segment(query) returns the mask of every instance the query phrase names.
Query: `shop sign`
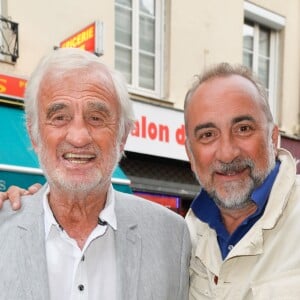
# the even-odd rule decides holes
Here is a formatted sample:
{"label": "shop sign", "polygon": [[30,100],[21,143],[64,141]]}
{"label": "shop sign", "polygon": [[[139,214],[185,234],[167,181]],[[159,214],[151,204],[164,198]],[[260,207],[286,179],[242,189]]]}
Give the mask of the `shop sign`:
{"label": "shop sign", "polygon": [[141,197],[154,202],[162,205],[168,208],[178,212],[178,210],[180,206],[180,198],[175,196],[171,196],[162,194],[157,194],[145,192],[134,192],[134,194]]}
{"label": "shop sign", "polygon": [[90,52],[94,53],[99,56],[103,54],[103,23],[99,21],[97,21],[87,26],[61,42],[60,43],[60,47],[63,48],[80,48]]}
{"label": "shop sign", "polygon": [[23,99],[27,80],[23,78],[5,75],[6,74],[0,74],[0,95],[8,96],[10,97]]}
{"label": "shop sign", "polygon": [[135,127],[129,135],[125,148],[125,150],[145,154],[169,158],[183,160],[187,161],[188,159],[186,154],[184,145],[185,141],[185,132],[183,116],[183,112],[178,110],[170,109],[145,103],[133,101],[133,105],[136,119]]}

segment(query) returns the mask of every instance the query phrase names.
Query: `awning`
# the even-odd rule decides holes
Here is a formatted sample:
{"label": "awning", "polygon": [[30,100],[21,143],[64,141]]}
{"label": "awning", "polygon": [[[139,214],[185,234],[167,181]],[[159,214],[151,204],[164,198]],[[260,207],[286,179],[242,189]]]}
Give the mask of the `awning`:
{"label": "awning", "polygon": [[[0,191],[5,191],[10,185],[17,185],[25,188],[37,182],[44,184],[45,180],[43,173],[39,166],[38,160],[35,153],[32,148],[24,123],[24,112],[22,108],[2,105],[0,103],[0,121],[1,133],[0,156]],[[112,183],[115,189],[131,194],[130,181],[120,167],[118,166],[115,170],[112,177]]]}

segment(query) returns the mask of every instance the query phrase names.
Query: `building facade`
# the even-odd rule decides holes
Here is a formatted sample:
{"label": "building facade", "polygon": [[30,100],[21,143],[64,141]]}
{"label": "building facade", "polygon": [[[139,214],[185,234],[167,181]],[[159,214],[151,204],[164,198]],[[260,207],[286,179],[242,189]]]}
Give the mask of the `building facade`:
{"label": "building facade", "polygon": [[129,178],[133,191],[155,201],[161,202],[183,214],[198,191],[199,187],[191,172],[184,148],[183,103],[185,94],[193,80],[193,76],[212,64],[224,61],[245,64],[255,71],[268,90],[271,109],[274,117],[281,130],[281,144],[291,150],[298,162],[298,174],[300,171],[300,2],[296,0],[254,0],[250,1],[236,0],[221,1],[215,0],[207,1],[191,0],[185,1],[163,0],[124,0],[104,1],[54,0],[50,1],[38,0],[0,0],[0,85],[1,105],[13,105],[22,102],[22,94],[27,78],[41,57],[55,47],[81,47],[94,52],[106,63],[122,72],[127,80],[130,96],[133,102],[137,120],[136,127],[130,135],[126,149],[126,157],[121,161],[120,166]]}

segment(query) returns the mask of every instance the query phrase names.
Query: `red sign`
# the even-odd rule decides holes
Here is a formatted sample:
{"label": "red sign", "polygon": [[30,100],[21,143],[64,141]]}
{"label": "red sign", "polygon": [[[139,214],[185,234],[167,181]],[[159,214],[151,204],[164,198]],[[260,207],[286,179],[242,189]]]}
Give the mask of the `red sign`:
{"label": "red sign", "polygon": [[134,194],[141,197],[146,199],[160,204],[166,207],[171,209],[176,210],[179,208],[179,197],[173,196],[156,194],[141,192],[134,192]]}
{"label": "red sign", "polygon": [[26,79],[22,78],[15,77],[2,74],[0,74],[0,94],[17,98],[22,98],[23,100],[26,85],[27,81]]}
{"label": "red sign", "polygon": [[76,33],[70,37],[61,42],[60,45],[61,48],[80,48],[94,53],[98,55],[102,54],[103,51],[101,45],[99,45],[99,41],[102,36],[102,23],[100,22],[94,22]]}

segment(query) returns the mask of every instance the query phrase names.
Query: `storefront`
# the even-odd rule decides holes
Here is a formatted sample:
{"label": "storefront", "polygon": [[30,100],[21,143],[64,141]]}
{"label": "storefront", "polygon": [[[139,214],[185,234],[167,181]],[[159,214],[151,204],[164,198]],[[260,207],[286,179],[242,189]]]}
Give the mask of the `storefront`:
{"label": "storefront", "polygon": [[185,151],[184,143],[185,141],[185,135],[182,111],[137,101],[133,101],[133,105],[136,118],[135,128],[130,134],[125,147],[126,156],[121,160],[120,165],[131,181],[131,186],[134,193],[151,200],[160,203],[181,214],[184,215],[189,207],[192,200],[199,191],[200,187],[191,170]]}

